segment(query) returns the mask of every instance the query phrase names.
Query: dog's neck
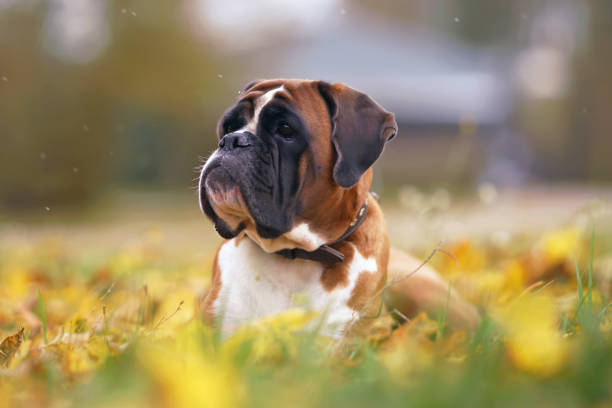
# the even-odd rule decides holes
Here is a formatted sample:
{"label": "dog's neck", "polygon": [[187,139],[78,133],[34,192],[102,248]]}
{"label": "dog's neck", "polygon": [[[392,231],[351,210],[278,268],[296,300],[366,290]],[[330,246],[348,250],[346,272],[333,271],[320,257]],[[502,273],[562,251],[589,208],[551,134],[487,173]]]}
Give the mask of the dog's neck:
{"label": "dog's neck", "polygon": [[254,228],[246,228],[243,232],[265,252],[272,253],[287,249],[299,249],[309,252],[315,251],[325,245],[335,243],[341,238],[346,238],[345,234],[359,217],[359,213],[367,202],[373,200],[369,191],[372,180],[372,169],[368,169],[357,184],[347,189],[335,188],[330,191],[329,185],[322,182],[310,191],[308,195],[310,199],[304,203],[305,211],[296,217],[293,227],[287,232],[275,239],[267,239],[261,238]]}
{"label": "dog's neck", "polygon": [[323,263],[336,263],[344,261],[344,254],[338,250],[333,248],[333,246],[340,243],[348,238],[356,231],[366,218],[368,210],[368,199],[366,198],[365,202],[360,208],[355,217],[341,237],[333,242],[323,245],[312,251],[307,251],[299,248],[289,249],[285,249],[275,252],[279,255],[289,259],[305,259]]}
{"label": "dog's neck", "polygon": [[[343,214],[347,221],[341,225],[342,230],[339,234],[332,237],[326,237],[318,233],[311,228],[311,224],[304,222],[298,222],[291,230],[277,238],[273,239],[267,239],[261,238],[258,234],[246,229],[243,233],[267,253],[280,253],[289,258],[301,258],[317,260],[324,262],[330,261],[335,262],[342,261],[338,254],[325,248],[338,243],[348,238],[354,231],[358,229],[367,216],[369,198],[367,195],[360,206],[349,214]],[[313,252],[323,248],[321,257],[315,255],[315,258],[304,256],[300,256],[307,252]],[[288,252],[295,249],[298,250],[297,254]]]}

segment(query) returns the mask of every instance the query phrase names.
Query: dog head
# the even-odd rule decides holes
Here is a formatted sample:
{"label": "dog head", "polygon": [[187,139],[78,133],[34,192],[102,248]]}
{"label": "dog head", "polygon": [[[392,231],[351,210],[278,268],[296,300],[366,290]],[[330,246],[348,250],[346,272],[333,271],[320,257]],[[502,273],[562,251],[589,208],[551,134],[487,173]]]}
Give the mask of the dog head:
{"label": "dog head", "polygon": [[265,250],[271,252],[286,248],[299,247],[310,251],[338,238],[347,227],[367,196],[372,177],[370,168],[380,155],[386,142],[396,134],[397,126],[393,115],[385,110],[368,96],[345,85],[306,80],[265,80],[249,83],[241,93],[236,103],[222,117],[217,125],[218,147],[203,165],[199,185],[200,203],[203,211],[214,223],[217,231],[223,238],[232,238],[244,232]]}

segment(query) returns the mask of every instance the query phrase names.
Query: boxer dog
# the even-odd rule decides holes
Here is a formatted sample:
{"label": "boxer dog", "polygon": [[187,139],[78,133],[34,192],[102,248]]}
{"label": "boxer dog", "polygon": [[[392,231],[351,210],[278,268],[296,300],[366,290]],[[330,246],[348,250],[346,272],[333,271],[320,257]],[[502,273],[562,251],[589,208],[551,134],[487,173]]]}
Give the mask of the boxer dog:
{"label": "boxer dog", "polygon": [[[294,308],[320,312],[323,334],[339,339],[358,333],[379,313],[382,295],[386,282],[419,270],[408,278],[388,287],[399,313],[409,314],[419,307],[432,308],[446,305],[450,287],[427,266],[417,269],[419,262],[398,250],[391,251],[381,208],[369,190],[372,182],[372,166],[398,130],[394,116],[365,94],[342,84],[331,84],[323,81],[275,79],[251,82],[241,91],[236,104],[223,115],[217,126],[218,146],[202,167],[199,183],[200,208],[212,221],[217,231],[225,240],[219,248],[214,261],[211,287],[204,302],[204,316],[220,325],[222,332],[227,335],[246,322]],[[478,319],[477,312],[454,292],[450,292],[449,319],[472,326]]]}

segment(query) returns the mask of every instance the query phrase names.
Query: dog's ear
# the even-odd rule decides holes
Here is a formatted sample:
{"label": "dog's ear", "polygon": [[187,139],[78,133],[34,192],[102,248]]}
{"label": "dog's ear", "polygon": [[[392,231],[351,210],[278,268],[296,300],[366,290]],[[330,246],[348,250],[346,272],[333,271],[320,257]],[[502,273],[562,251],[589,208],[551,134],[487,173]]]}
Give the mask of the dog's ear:
{"label": "dog's ear", "polygon": [[367,95],[342,84],[330,84],[320,80],[317,84],[320,93],[327,104],[332,126],[331,139],[337,155],[333,171],[334,180],[342,187],[348,188],[356,184],[367,169],[371,167],[383,151],[385,143],[394,137],[398,128],[393,114],[385,110]]}
{"label": "dog's ear", "polygon": [[262,80],[253,80],[246,84],[239,92],[239,94],[243,94],[247,92],[261,81]]}

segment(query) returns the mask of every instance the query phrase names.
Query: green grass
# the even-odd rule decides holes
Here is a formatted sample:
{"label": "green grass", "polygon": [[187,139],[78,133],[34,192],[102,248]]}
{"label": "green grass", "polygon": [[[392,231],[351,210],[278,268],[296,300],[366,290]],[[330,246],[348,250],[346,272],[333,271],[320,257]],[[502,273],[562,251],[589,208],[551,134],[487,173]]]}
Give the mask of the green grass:
{"label": "green grass", "polygon": [[447,295],[444,309],[438,314],[437,321],[437,325],[438,329],[436,333],[436,340],[438,341],[443,338],[447,323],[448,310],[449,308],[451,293],[452,286],[449,282]]}
{"label": "green grass", "polygon": [[[440,355],[431,367],[404,376],[391,374],[378,358],[379,349],[362,342],[357,347],[350,364],[330,357],[318,348],[315,338],[306,334],[294,337],[291,341],[298,346],[295,354],[288,352],[290,345],[286,344],[279,360],[272,363],[250,363],[251,344],[245,343],[233,362],[247,388],[247,405],[256,407],[283,406],[349,407],[353,408],[381,406],[390,407],[528,407],[543,406],[566,407],[603,406],[611,401],[612,380],[612,343],[593,327],[601,320],[602,312],[589,307],[595,285],[590,283],[584,296],[578,267],[576,273],[578,286],[579,310],[575,324],[585,333],[589,333],[578,344],[572,357],[562,371],[552,377],[541,378],[518,371],[510,365],[506,357],[499,329],[487,315],[477,329],[469,335],[467,359],[461,364],[450,364]],[[77,403],[108,401],[108,394],[120,389],[122,393],[136,397],[153,389],[155,384],[148,382],[146,373],[142,371],[135,355],[140,344],[136,343],[117,358],[110,359],[85,387],[76,389],[73,402]],[[440,313],[434,351],[439,347],[437,339],[444,337],[446,309]],[[209,350],[210,335],[202,331],[200,341],[204,349]]]}
{"label": "green grass", "polygon": [[[432,318],[430,331],[411,333],[397,357],[385,349],[386,343],[378,346],[364,340],[351,345],[340,359],[314,333],[307,331],[270,337],[269,342],[278,349],[273,358],[256,359],[257,341],[268,332],[242,340],[233,352],[229,353],[219,330],[201,325],[191,329],[188,344],[181,343],[187,328],[175,321],[189,308],[186,303],[175,316],[178,301],[171,303],[167,312],[161,313],[163,303],[176,292],[192,288],[203,281],[201,269],[209,265],[201,259],[187,259],[172,253],[164,254],[148,243],[108,256],[97,263],[87,259],[76,261],[58,252],[53,256],[45,249],[25,254],[17,270],[31,273],[36,286],[19,302],[40,318],[40,329],[25,332],[36,351],[25,357],[20,366],[0,372],[0,408],[9,386],[16,398],[12,403],[23,406],[185,406],[167,398],[196,379],[196,393],[205,400],[217,393],[233,394],[243,406],[264,407],[272,406],[353,408],[370,407],[605,407],[612,404],[612,340],[609,333],[598,330],[612,304],[601,301],[594,261],[601,245],[592,233],[587,258],[577,257],[570,277],[561,277],[541,291],[575,296],[575,306],[565,314],[559,311],[556,334],[564,335],[569,345],[568,356],[561,369],[550,375],[531,374],[517,367],[509,357],[503,326],[494,310],[485,309],[482,321],[476,329],[465,332],[465,339],[454,345],[457,333],[449,324],[450,284],[444,307]],[[91,342],[62,349],[47,338],[55,339],[60,327],[78,317],[83,326],[67,337],[88,331],[103,339],[102,344],[112,350],[99,357]],[[20,319],[20,314],[9,320],[0,310],[0,330],[8,333]],[[3,272],[2,265],[13,265],[4,251],[0,256],[0,280],[9,283],[12,269]],[[70,365],[77,358],[91,359],[93,366],[82,373]],[[232,372],[231,386],[225,387],[212,381],[224,376],[225,369]],[[91,294],[95,307],[78,310],[78,303]],[[176,382],[161,381],[157,376],[166,371],[174,373]],[[166,337],[156,338],[155,326],[172,329]],[[189,370],[189,364],[199,359],[205,361],[196,373]],[[120,321],[131,301],[135,301],[131,315]],[[158,359],[163,365],[150,368],[150,359]],[[77,292],[71,295],[64,291],[68,286]],[[52,273],[44,280],[40,271]],[[475,271],[474,280],[480,279],[479,271]],[[423,363],[418,359],[424,356],[430,359]],[[172,372],[172,362],[180,365]]]}
{"label": "green grass", "polygon": [[38,298],[39,312],[42,326],[44,342],[46,344],[48,344],[47,329],[47,325],[45,311],[44,304],[41,293],[40,288],[38,291]]}

